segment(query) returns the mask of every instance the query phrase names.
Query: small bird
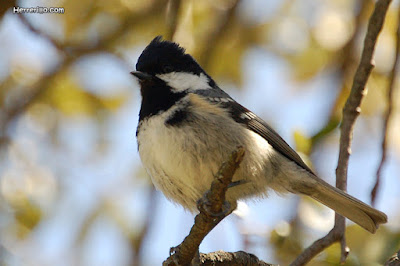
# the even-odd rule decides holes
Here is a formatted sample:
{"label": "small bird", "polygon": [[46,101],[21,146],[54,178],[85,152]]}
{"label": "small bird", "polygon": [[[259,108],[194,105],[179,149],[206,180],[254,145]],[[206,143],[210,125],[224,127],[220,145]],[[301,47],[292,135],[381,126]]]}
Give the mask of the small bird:
{"label": "small bird", "polygon": [[156,36],[141,54],[136,65],[136,71],[131,72],[139,81],[142,99],[136,136],[141,160],[157,189],[161,190],[167,198],[193,212],[197,211],[196,203],[209,188],[220,166],[238,146],[244,147],[245,153],[244,159],[233,177],[233,182],[225,195],[229,202],[256,196],[263,197],[272,189],[280,194],[287,192],[309,196],[351,220],[373,234],[381,223],[387,223],[387,215],[373,208],[322,180],[307,166],[296,152],[265,122],[252,112],[238,103],[219,87],[216,83],[185,50],[176,43],[163,40],[161,36]]}

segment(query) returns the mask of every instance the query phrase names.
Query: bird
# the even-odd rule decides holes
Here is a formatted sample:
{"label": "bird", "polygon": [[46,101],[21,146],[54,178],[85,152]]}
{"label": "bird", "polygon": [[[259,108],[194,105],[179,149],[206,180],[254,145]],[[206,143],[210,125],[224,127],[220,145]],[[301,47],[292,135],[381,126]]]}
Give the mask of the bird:
{"label": "bird", "polygon": [[185,49],[175,42],[163,40],[162,36],[157,36],[144,49],[138,59],[135,70],[130,73],[137,78],[140,86],[141,104],[136,134],[139,154],[142,163],[156,188],[162,191],[167,198],[193,213],[197,211],[197,202],[209,188],[217,171],[230,154],[240,146],[244,148],[245,154],[243,161],[233,176],[232,184],[226,192],[226,201],[231,202],[256,197],[260,198],[267,197],[272,190],[279,194],[292,193],[308,196],[330,208],[342,216],[346,217],[371,233],[375,233],[379,225],[387,222],[386,214],[369,206],[361,201],[321,179],[313,171],[276,131],[257,115],[237,102],[217,85],[217,84]]}

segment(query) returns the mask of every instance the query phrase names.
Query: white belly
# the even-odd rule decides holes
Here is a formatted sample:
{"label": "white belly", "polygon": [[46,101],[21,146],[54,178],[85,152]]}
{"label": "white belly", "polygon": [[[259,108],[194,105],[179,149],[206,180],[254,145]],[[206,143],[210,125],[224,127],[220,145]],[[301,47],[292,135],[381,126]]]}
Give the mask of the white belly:
{"label": "white belly", "polygon": [[238,146],[244,146],[246,154],[242,163],[234,176],[234,180],[247,180],[246,184],[235,187],[229,189],[227,195],[228,199],[237,199],[254,195],[265,195],[267,188],[271,187],[277,190],[283,191],[280,187],[275,185],[274,179],[280,177],[274,176],[276,172],[271,162],[276,156],[280,157],[267,142],[261,136],[230,120],[222,122],[220,117],[206,117],[202,123],[194,122],[185,126],[167,126],[164,122],[171,112],[166,112],[160,115],[151,117],[143,122],[138,135],[139,153],[144,166],[150,175],[155,186],[164,193],[166,197],[192,211],[196,211],[196,202],[210,186],[214,176],[221,165]]}

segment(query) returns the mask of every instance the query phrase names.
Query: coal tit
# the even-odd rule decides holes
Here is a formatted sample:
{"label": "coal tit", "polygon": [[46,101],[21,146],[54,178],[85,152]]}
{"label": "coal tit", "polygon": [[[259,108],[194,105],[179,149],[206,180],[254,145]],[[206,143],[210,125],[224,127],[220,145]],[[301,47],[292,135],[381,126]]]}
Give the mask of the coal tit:
{"label": "coal tit", "polygon": [[303,161],[297,153],[265,122],[252,112],[238,103],[219,87],[215,82],[185,50],[176,43],[163,40],[159,35],[146,47],[140,56],[136,65],[137,71],[131,72],[139,80],[142,99],[138,125],[136,133],[139,153],[143,164],[154,184],[169,199],[181,205],[192,212],[196,211],[196,203],[210,186],[215,174],[223,162],[239,145],[245,148],[245,157],[233,178],[236,185],[229,188],[226,195],[229,202],[256,196],[260,197],[267,196],[270,188],[279,193],[290,192],[309,196],[358,224],[374,234],[379,224],[387,222],[387,215],[371,207],[320,179]]}

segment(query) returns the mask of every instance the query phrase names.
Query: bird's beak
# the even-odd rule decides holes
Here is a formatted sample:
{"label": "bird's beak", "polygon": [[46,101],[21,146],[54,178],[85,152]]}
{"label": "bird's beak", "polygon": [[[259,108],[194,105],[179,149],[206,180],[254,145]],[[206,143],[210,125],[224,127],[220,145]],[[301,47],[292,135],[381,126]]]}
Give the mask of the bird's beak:
{"label": "bird's beak", "polygon": [[152,79],[152,75],[150,75],[146,73],[138,71],[131,71],[133,72],[129,72],[136,77],[141,81],[151,80]]}

